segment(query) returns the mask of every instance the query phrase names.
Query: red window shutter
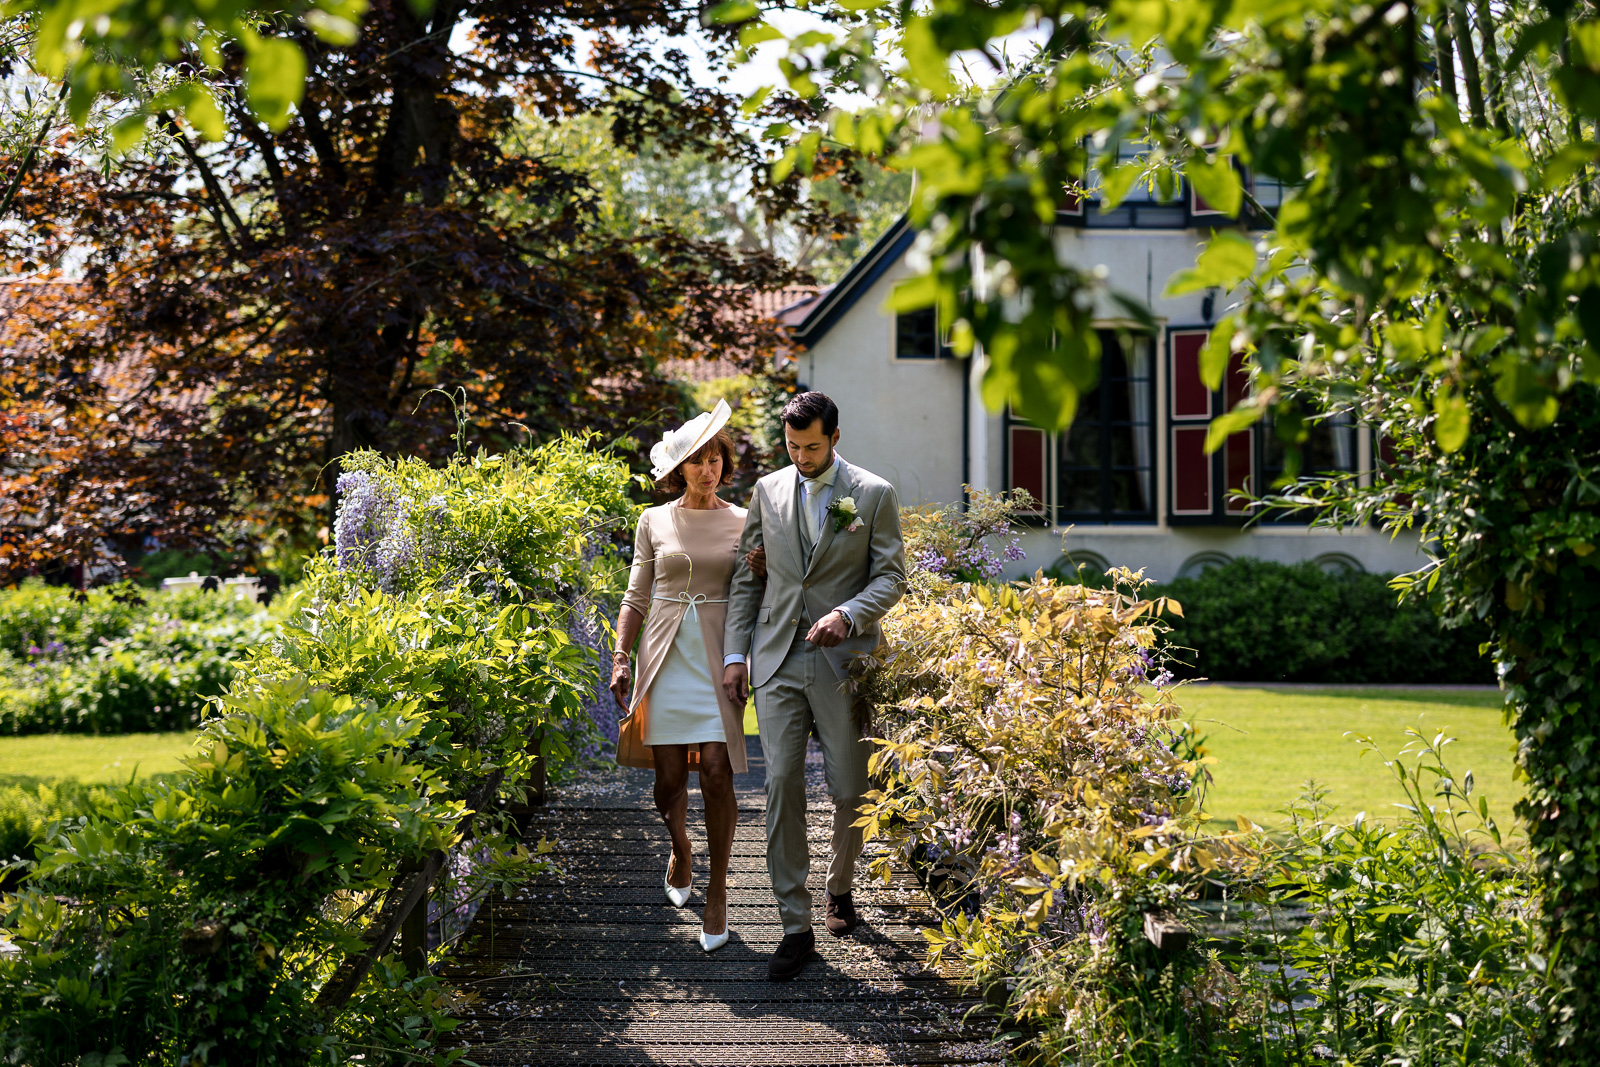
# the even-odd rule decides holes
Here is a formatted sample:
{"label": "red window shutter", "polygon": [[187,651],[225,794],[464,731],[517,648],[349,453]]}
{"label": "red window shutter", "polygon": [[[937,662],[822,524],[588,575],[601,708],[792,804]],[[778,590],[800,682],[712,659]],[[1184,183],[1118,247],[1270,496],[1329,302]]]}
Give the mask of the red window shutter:
{"label": "red window shutter", "polygon": [[1208,329],[1174,330],[1169,336],[1170,352],[1170,423],[1169,475],[1173,516],[1211,516],[1215,506],[1213,457],[1204,452],[1208,424],[1213,414],[1213,392],[1201,381],[1200,354],[1209,336]]}
{"label": "red window shutter", "polygon": [[[1254,427],[1229,435],[1223,446],[1224,481],[1225,491],[1229,494],[1225,502],[1225,511],[1227,515],[1240,516],[1249,514],[1249,502],[1239,493],[1251,493],[1254,488],[1253,468],[1254,464]],[[1230,411],[1248,394],[1248,375],[1242,355],[1234,354],[1230,359],[1223,385],[1223,412]]]}
{"label": "red window shutter", "polygon": [[1028,426],[1013,425],[1008,428],[1009,436],[1008,446],[1010,471],[1009,488],[1026,490],[1040,505],[1029,514],[1044,514],[1048,437],[1042,429]]}
{"label": "red window shutter", "polygon": [[1173,481],[1173,509],[1175,515],[1210,515],[1212,511],[1212,458],[1203,451],[1208,429],[1203,424],[1195,426],[1174,426],[1172,431],[1171,474]]}
{"label": "red window shutter", "polygon": [[1184,331],[1172,333],[1172,415],[1173,419],[1203,418],[1211,418],[1212,392],[1203,384],[1200,368],[1200,353],[1208,337],[1208,331]]}

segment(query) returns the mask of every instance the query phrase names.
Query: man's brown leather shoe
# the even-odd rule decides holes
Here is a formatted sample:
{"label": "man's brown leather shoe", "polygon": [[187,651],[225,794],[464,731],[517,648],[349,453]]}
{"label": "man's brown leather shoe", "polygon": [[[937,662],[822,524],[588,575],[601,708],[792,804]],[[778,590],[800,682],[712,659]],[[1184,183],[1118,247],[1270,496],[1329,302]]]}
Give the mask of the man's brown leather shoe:
{"label": "man's brown leather shoe", "polygon": [[853,904],[851,892],[836,896],[830,892],[827,896],[825,908],[825,925],[830,934],[837,937],[847,936],[857,928],[859,919]]}
{"label": "man's brown leather shoe", "polygon": [[788,980],[797,976],[814,954],[814,934],[808,929],[802,932],[786,933],[769,961],[769,979],[776,981]]}

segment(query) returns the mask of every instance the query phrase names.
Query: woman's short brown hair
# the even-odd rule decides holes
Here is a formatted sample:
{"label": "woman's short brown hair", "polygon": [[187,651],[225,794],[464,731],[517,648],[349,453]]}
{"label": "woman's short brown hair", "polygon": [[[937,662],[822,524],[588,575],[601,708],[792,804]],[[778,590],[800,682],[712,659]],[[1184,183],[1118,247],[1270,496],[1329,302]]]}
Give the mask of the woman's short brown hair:
{"label": "woman's short brown hair", "polygon": [[723,463],[721,486],[730,485],[733,481],[735,462],[735,447],[732,437],[724,430],[720,430],[699,449],[663,475],[656,483],[658,489],[679,494],[687,489],[687,483],[681,469],[685,463],[703,461],[713,448],[720,450]]}

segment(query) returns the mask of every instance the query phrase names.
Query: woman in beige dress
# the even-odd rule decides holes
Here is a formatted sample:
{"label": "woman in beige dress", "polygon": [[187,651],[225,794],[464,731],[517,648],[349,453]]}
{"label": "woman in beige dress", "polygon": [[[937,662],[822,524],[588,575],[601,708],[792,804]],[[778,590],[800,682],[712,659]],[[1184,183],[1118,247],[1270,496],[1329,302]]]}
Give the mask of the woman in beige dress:
{"label": "woman in beige dress", "polygon": [[[672,839],[672,856],[664,878],[664,893],[671,904],[684,907],[692,889],[692,850],[686,827],[688,772],[697,768],[705,810],[709,865],[700,944],[711,952],[727,943],[727,872],[738,811],[731,777],[746,770],[742,708],[734,706],[717,683],[723,672],[723,631],[729,590],[746,511],[720,499],[717,491],[731,480],[734,445],[723,429],[730,411],[723,401],[715,411],[702,414],[668,435],[651,450],[652,474],[661,488],[682,492],[673,502],[645,510],[639,521],[628,589],[618,620],[618,637],[610,688],[628,714],[620,725],[616,759],[622,765],[655,769],[654,800]],[[642,630],[635,687],[628,656]]]}

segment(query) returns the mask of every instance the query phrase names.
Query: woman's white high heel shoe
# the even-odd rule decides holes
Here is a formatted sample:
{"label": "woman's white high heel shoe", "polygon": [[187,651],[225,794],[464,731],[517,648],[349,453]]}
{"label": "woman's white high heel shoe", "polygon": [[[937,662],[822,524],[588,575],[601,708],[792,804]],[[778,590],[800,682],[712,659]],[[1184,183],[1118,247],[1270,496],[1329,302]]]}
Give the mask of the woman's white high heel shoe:
{"label": "woman's white high heel shoe", "polygon": [[670,882],[670,860],[668,872],[664,877],[664,888],[667,900],[674,906],[680,908],[684,907],[690,898],[693,882],[692,873],[689,884],[681,888],[672,886]]}
{"label": "woman's white high heel shoe", "polygon": [[725,928],[724,932],[714,935],[708,934],[702,929],[699,935],[699,941],[703,950],[708,953],[715,951],[724,946],[728,941],[732,930]]}

